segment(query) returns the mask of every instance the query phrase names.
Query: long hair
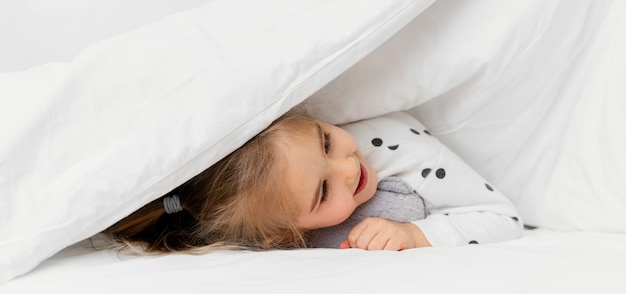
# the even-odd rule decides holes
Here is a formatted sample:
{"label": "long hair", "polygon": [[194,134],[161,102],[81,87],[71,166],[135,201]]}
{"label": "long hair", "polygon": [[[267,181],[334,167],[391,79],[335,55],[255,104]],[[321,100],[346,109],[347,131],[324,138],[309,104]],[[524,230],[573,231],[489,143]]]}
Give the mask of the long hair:
{"label": "long hair", "polygon": [[305,247],[304,232],[294,225],[298,213],[293,196],[288,194],[282,179],[283,175],[281,158],[276,143],[281,136],[296,135],[315,125],[315,121],[309,117],[293,111],[280,117],[267,128],[230,154],[166,195],[178,195],[183,211],[166,215],[162,198],[156,199],[110,227],[105,231],[121,244],[149,253],[179,252],[200,253],[219,248],[265,249]]}

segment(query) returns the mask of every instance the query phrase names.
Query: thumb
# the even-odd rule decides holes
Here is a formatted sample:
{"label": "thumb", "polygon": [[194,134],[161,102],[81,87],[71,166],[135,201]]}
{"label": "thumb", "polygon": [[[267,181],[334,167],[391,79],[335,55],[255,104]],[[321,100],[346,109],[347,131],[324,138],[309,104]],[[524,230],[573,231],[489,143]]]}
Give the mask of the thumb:
{"label": "thumb", "polygon": [[342,249],[346,249],[351,248],[351,247],[348,240],[347,239],[345,240],[344,241],[340,243],[339,248]]}

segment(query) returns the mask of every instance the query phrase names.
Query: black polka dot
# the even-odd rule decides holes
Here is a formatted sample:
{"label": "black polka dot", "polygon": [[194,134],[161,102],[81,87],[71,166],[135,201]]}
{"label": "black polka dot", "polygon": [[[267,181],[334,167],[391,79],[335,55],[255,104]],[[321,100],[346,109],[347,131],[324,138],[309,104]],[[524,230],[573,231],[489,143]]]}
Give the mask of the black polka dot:
{"label": "black polka dot", "polygon": [[487,183],[485,183],[486,188],[490,191],[494,191],[494,189]]}
{"label": "black polka dot", "polygon": [[431,171],[431,169],[429,168],[425,168],[427,169],[422,170],[422,177],[426,178],[429,174]]}
{"label": "black polka dot", "polygon": [[445,177],[446,173],[444,169],[441,168],[436,170],[436,177],[440,179],[443,179]]}
{"label": "black polka dot", "polygon": [[375,139],[372,139],[371,143],[375,146],[377,147],[382,145],[383,143],[382,139],[378,138],[373,138]]}
{"label": "black polka dot", "polygon": [[425,133],[429,135],[431,135],[429,131],[428,130],[424,130],[424,134]]}
{"label": "black polka dot", "polygon": [[476,240],[472,240],[467,244],[479,244]]}
{"label": "black polka dot", "polygon": [[417,135],[420,135],[420,133],[416,130],[412,128],[410,128],[410,131],[413,133]]}
{"label": "black polka dot", "polygon": [[399,145],[394,145],[392,146],[388,146],[388,149],[393,150],[394,150],[398,149]]}
{"label": "black polka dot", "polygon": [[513,220],[517,222],[518,220],[519,222],[519,218],[517,217],[511,217]]}

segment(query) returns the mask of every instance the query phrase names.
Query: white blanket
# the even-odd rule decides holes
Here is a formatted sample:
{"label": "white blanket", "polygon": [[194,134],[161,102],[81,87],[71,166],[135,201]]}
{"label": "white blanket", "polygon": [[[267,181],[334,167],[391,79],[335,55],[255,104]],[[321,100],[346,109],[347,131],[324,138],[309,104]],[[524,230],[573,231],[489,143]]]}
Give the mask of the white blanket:
{"label": "white blanket", "polygon": [[[300,292],[338,291],[391,292],[408,289],[433,292],[526,293],[625,293],[626,259],[626,132],[626,23],[626,2],[618,0],[457,1],[453,0],[334,1],[328,0],[213,0],[201,6],[91,44],[73,59],[30,68],[23,71],[0,73],[0,283],[0,293],[59,291],[66,293],[137,291],[160,293],[197,290]],[[102,230],[120,218],[171,189],[238,147],[284,111],[301,103],[314,115],[332,122],[345,122],[397,110],[409,110],[428,126],[431,131],[514,202],[527,224],[541,228],[516,241],[479,246],[417,249],[400,252],[368,252],[357,250],[307,250],[256,252],[226,252],[200,256],[122,257],[111,251],[92,252],[77,245],[59,251]],[[0,59],[12,55],[0,50]]]}
{"label": "white blanket", "polygon": [[306,98],[376,48],[431,4],[433,0],[399,0],[371,3],[359,1],[293,0],[221,0],[179,13],[91,45],[68,63],[51,63],[21,71],[0,74],[0,243],[0,283],[27,272],[39,263],[65,247],[100,232],[140,207],[183,183],[238,147],[280,115]]}

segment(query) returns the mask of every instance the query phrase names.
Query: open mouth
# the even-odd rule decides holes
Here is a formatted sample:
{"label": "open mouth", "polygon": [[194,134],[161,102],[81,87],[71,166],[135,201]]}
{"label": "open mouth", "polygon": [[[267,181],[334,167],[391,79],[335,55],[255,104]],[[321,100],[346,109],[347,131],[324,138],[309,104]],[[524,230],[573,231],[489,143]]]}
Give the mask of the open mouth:
{"label": "open mouth", "polygon": [[360,168],[360,173],[359,182],[357,187],[354,193],[355,196],[357,194],[364,189],[367,184],[368,178],[367,171],[363,165],[359,164]]}

